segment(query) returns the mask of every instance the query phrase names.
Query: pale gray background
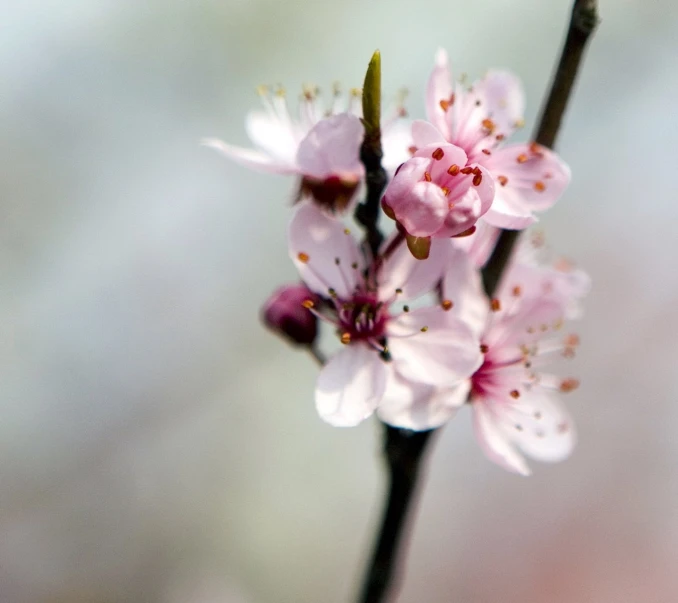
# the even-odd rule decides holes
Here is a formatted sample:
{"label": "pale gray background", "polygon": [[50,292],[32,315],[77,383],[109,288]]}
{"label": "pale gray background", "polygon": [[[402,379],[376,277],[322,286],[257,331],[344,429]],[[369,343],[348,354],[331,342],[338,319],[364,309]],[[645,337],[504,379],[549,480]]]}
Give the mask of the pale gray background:
{"label": "pale gray background", "polygon": [[[247,172],[197,144],[206,134],[245,144],[243,117],[257,103],[256,84],[285,82],[293,100],[302,82],[358,86],[373,49],[382,50],[385,93],[409,86],[411,114],[421,117],[423,89],[437,46],[447,46],[455,66],[476,76],[492,66],[512,68],[524,77],[531,125],[563,34],[569,2],[562,0],[313,1],[309,0],[5,0],[0,29],[0,602],[4,603],[218,603],[336,603],[350,601],[377,515],[383,483],[377,457],[378,433],[373,421],[353,430],[332,429],[317,419],[311,397],[316,366],[259,327],[258,306],[276,285],[295,276],[284,245],[291,182]],[[467,412],[446,428],[434,452],[416,526],[401,602],[536,603],[666,603],[678,601],[678,434],[676,219],[678,3],[668,0],[602,0],[602,25],[591,47],[559,147],[575,174],[567,195],[542,221],[553,245],[589,270],[595,284],[580,331],[583,351],[569,370],[581,378],[583,388],[569,397],[582,440],[572,460],[557,466],[539,466],[530,480],[507,474],[484,459],[473,441]]]}

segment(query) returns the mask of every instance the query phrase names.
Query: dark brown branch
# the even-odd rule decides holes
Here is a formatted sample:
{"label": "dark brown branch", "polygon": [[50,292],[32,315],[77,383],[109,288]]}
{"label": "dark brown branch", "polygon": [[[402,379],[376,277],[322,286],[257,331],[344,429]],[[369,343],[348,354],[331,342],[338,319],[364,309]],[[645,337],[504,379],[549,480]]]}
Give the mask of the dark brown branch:
{"label": "dark brown branch", "polygon": [[[537,143],[550,148],[554,146],[581,62],[586,45],[598,22],[597,7],[597,0],[575,0],[566,39],[563,48],[557,68],[553,78],[548,96],[544,103],[539,121],[533,138]],[[494,294],[519,236],[519,231],[503,230],[493,252],[482,273],[484,288],[490,298]]]}

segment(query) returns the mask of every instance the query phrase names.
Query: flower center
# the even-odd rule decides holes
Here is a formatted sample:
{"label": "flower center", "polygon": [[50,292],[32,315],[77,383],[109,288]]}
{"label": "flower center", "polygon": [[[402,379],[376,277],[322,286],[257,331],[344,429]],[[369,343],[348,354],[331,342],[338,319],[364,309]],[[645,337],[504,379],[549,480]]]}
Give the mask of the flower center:
{"label": "flower center", "polygon": [[340,338],[343,343],[368,340],[380,340],[384,335],[386,322],[388,318],[387,308],[374,297],[368,294],[357,294],[349,301],[337,302]]}
{"label": "flower center", "polygon": [[471,397],[486,398],[492,398],[498,401],[504,399],[508,396],[515,399],[519,398],[525,367],[523,359],[519,358],[502,362],[497,359],[493,359],[491,353],[485,353],[484,362],[471,378]]}

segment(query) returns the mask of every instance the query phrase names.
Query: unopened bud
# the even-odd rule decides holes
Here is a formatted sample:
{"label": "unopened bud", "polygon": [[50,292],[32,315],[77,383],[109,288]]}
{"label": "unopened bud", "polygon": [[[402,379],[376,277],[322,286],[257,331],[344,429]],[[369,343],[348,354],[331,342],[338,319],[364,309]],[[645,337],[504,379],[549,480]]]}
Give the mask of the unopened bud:
{"label": "unopened bud", "polygon": [[318,297],[302,284],[294,285],[285,285],[276,290],[267,301],[262,310],[262,319],[267,327],[286,338],[291,343],[301,345],[310,345],[315,341],[317,334],[317,317],[310,309],[319,302]]}

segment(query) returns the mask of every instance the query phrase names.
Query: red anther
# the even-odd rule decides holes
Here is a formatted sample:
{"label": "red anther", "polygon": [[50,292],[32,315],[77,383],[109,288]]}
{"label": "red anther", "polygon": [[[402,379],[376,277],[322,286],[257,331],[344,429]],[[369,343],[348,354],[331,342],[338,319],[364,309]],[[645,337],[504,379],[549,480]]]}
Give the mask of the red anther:
{"label": "red anther", "polygon": [[524,163],[528,161],[528,156],[524,153],[522,153],[518,155],[516,159],[518,163]]}
{"label": "red anther", "polygon": [[490,154],[491,156],[491,151],[488,149],[482,149],[482,153],[489,156]]}
{"label": "red anther", "polygon": [[536,181],[534,184],[534,189],[539,192],[542,192],[546,189],[546,185],[541,181]]}
{"label": "red anther", "polygon": [[506,186],[507,182],[508,184],[508,178],[505,176],[501,175],[496,177],[501,186]]}
{"label": "red anther", "polygon": [[304,264],[308,262],[310,258],[309,255],[303,252],[299,252],[297,257],[300,262],[304,263]]}
{"label": "red anther", "polygon": [[579,385],[579,380],[572,378],[567,378],[562,381],[559,387],[560,391],[564,393],[568,393],[576,389]]}
{"label": "red anther", "polygon": [[431,179],[431,175],[429,172],[425,172],[424,175],[425,181],[427,182],[431,182],[432,178]]}
{"label": "red anther", "polygon": [[477,173],[479,174],[475,174],[473,178],[472,183],[474,186],[478,186],[481,184],[482,180],[482,173]]}
{"label": "red anther", "polygon": [[474,172],[474,168],[468,166],[460,170],[461,173],[465,175],[468,175]]}
{"label": "red anther", "polygon": [[453,302],[450,300],[443,300],[441,304],[442,308],[446,311],[449,311],[453,306]]}
{"label": "red anther", "polygon": [[456,176],[460,171],[460,169],[458,165],[454,164],[448,168],[447,173],[452,176]]}
{"label": "red anther", "polygon": [[432,156],[434,160],[441,160],[444,156],[444,152],[442,148],[438,148],[433,151]]}
{"label": "red anther", "polygon": [[502,310],[501,309],[501,304],[499,300],[495,298],[491,300],[491,310],[495,312]]}

